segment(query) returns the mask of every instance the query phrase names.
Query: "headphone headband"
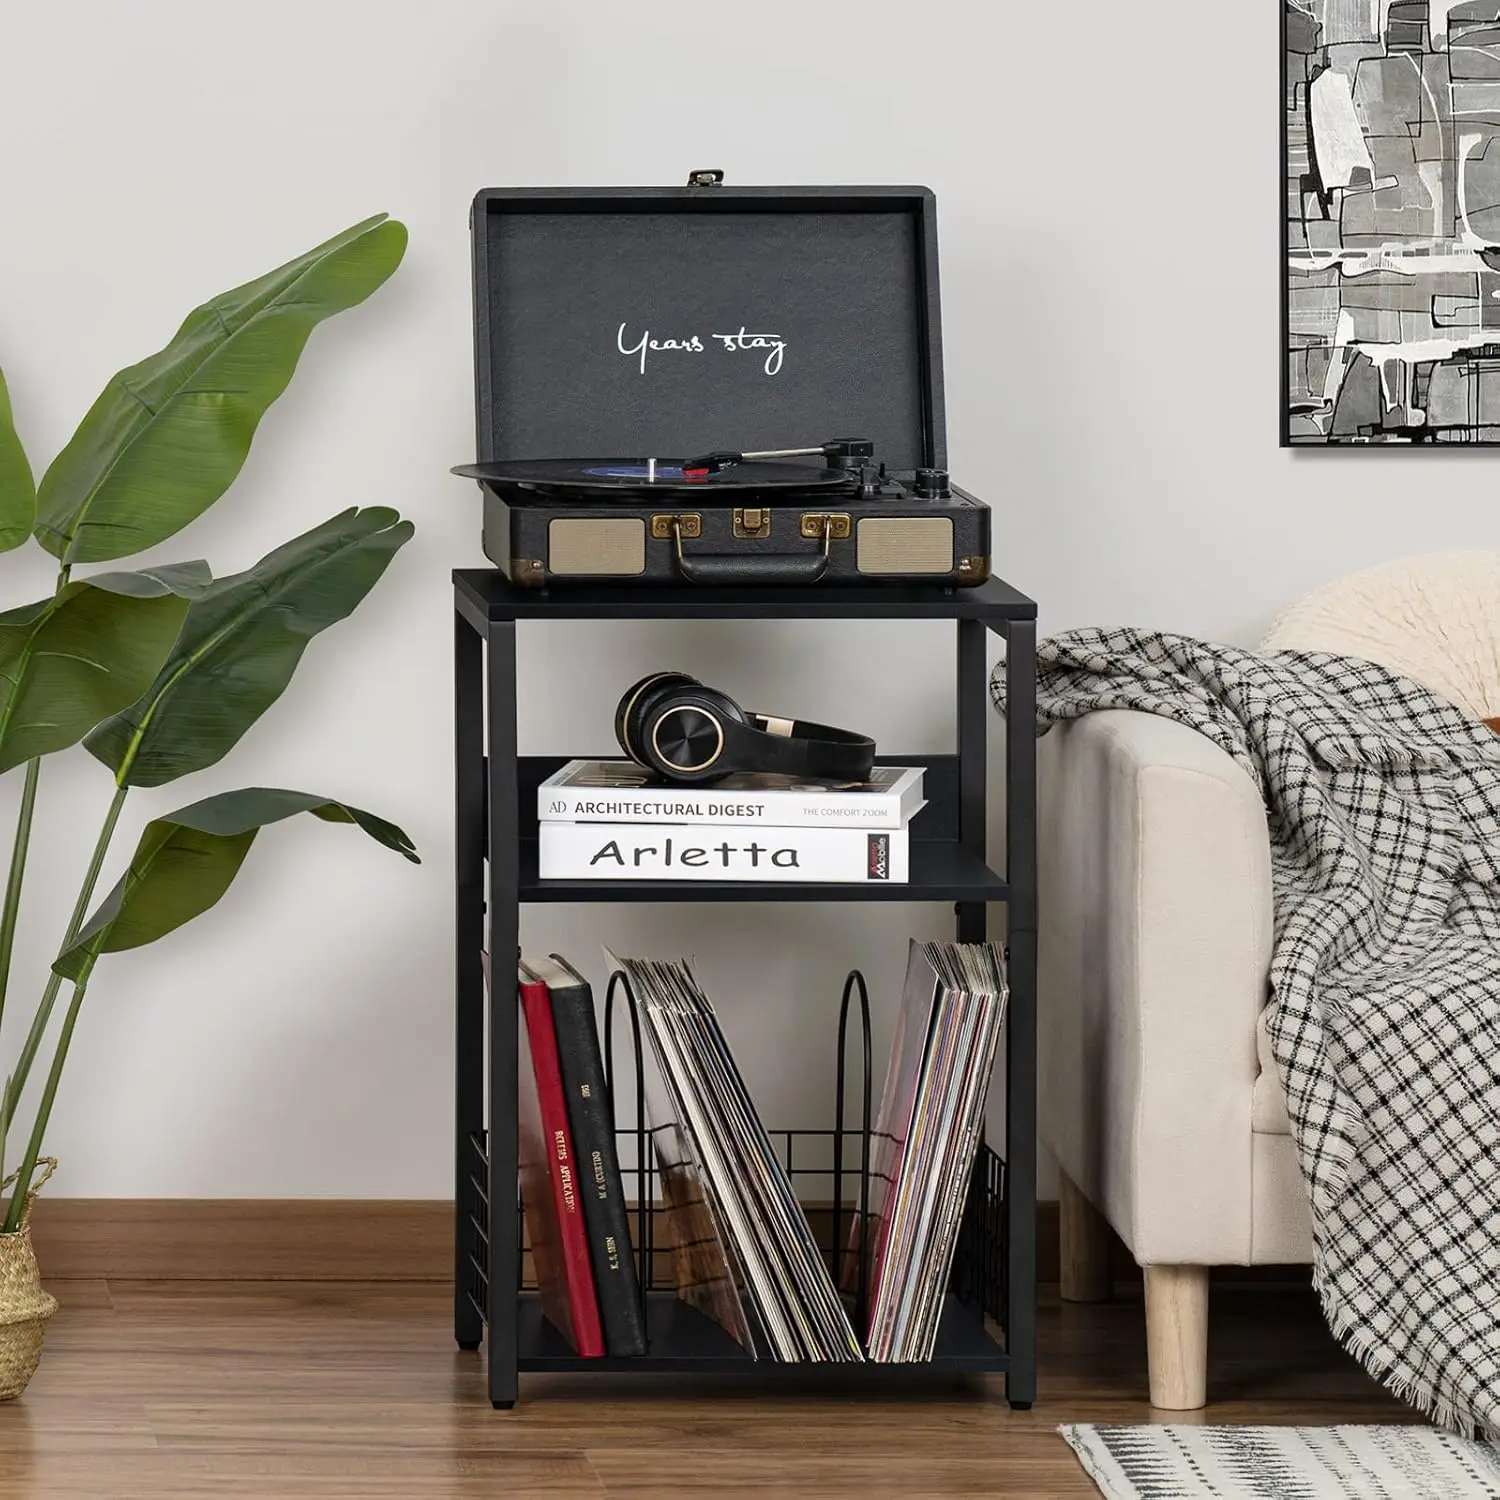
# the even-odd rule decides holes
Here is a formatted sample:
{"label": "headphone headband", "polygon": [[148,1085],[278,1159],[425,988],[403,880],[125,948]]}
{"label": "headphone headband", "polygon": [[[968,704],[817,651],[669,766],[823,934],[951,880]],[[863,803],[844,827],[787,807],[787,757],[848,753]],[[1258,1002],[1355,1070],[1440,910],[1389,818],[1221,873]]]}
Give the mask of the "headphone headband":
{"label": "headphone headband", "polygon": [[874,742],[865,736],[808,721],[785,719],[751,712],[747,724],[730,724],[725,731],[728,747],[742,763],[740,768],[761,770],[821,780],[866,782],[871,772],[875,750]]}
{"label": "headphone headband", "polygon": [[671,781],[688,784],[717,781],[737,771],[764,771],[812,780],[862,783],[870,778],[876,747],[869,737],[834,727],[742,710],[729,696],[681,672],[659,672],[642,679],[623,694],[616,712],[616,736],[628,758]]}

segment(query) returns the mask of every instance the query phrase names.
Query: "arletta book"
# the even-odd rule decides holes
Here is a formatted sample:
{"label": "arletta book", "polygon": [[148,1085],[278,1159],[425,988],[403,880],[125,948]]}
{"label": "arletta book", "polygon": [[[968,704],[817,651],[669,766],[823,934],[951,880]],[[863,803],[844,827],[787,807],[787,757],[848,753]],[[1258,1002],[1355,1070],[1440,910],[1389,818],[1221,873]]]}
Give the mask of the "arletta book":
{"label": "arletta book", "polygon": [[558,953],[543,959],[522,959],[521,970],[547,986],[573,1147],[595,1287],[607,1351],[611,1357],[634,1357],[646,1353],[645,1331],[621,1173],[617,1155],[613,1104],[605,1078],[592,990],[587,980]]}
{"label": "arletta book", "polygon": [[[521,1056],[518,1071],[518,1131],[520,1188],[542,1308],[547,1318],[582,1357],[603,1357],[606,1352],[594,1280],[548,987],[521,967],[517,970],[520,1005],[525,1024],[519,1027]],[[505,1289],[496,1287],[493,1294],[505,1295]]]}
{"label": "arletta book", "polygon": [[858,828],[735,826],[719,825],[541,822],[539,829],[539,874],[542,879],[606,880],[610,879],[870,883],[906,883],[909,879],[909,834],[905,828],[875,831]]}
{"label": "arletta book", "polygon": [[573,760],[542,782],[538,789],[538,816],[541,823],[562,822],[718,824],[894,830],[903,828],[923,805],[923,767],[876,766],[866,783],[809,782],[771,772],[739,771],[710,786],[672,786],[630,761]]}

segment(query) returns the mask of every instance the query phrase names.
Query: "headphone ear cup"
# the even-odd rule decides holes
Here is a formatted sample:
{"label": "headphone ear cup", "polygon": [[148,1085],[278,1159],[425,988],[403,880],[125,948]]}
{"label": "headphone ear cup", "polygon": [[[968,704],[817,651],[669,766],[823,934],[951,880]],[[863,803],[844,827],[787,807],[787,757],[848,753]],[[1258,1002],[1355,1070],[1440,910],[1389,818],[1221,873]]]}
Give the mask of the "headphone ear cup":
{"label": "headphone ear cup", "polygon": [[[654,686],[642,695],[639,708],[631,715],[630,732],[648,767],[676,782],[687,784],[719,780],[737,768],[729,756],[724,729],[725,724],[746,722],[745,712],[728,695],[689,679],[686,684],[676,683],[659,690]],[[667,732],[667,744],[661,742],[661,725],[674,719]]]}
{"label": "headphone ear cup", "polygon": [[649,768],[655,768],[640,747],[644,742],[639,736],[639,728],[644,721],[643,710],[648,703],[656,701],[661,690],[696,684],[696,680],[688,674],[676,671],[663,671],[650,674],[641,679],[624,693],[618,703],[615,715],[615,730],[617,741],[625,755],[633,762]]}

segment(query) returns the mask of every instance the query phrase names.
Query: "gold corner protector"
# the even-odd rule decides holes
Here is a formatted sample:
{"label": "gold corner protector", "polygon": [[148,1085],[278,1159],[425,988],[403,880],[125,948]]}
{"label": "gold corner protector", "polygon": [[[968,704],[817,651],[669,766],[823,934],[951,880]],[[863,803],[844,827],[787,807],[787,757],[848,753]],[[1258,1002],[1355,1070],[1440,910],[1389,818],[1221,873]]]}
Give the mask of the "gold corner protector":
{"label": "gold corner protector", "polygon": [[513,557],[510,563],[509,575],[511,584],[521,587],[543,587],[546,581],[544,564],[540,559]]}
{"label": "gold corner protector", "polygon": [[991,560],[987,557],[965,557],[958,560],[957,572],[960,583],[976,585],[987,581],[991,576]]}

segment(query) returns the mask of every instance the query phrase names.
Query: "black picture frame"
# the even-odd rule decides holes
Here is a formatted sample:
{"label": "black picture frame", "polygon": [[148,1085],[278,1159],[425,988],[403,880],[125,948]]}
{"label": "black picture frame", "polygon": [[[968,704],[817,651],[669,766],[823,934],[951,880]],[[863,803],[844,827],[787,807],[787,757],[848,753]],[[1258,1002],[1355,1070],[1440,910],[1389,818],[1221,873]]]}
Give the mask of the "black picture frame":
{"label": "black picture frame", "polygon": [[1288,25],[1290,0],[1280,0],[1278,27],[1278,71],[1280,82],[1278,122],[1278,176],[1277,180],[1279,240],[1278,295],[1279,306],[1278,321],[1280,371],[1278,417],[1278,446],[1283,449],[1294,448],[1291,426],[1290,238],[1291,217],[1289,199],[1290,192]]}
{"label": "black picture frame", "polygon": [[[1294,13],[1310,14],[1303,5],[1282,0],[1278,28],[1281,111],[1278,152],[1280,391],[1277,446],[1302,452],[1373,448],[1401,451],[1461,451],[1500,447],[1500,230],[1491,230],[1495,243],[1474,251],[1484,264],[1454,267],[1453,275],[1475,275],[1474,323],[1438,324],[1435,308],[1432,326],[1472,327],[1480,337],[1454,339],[1447,353],[1402,361],[1399,405],[1421,416],[1421,422],[1391,422],[1392,407],[1385,401],[1386,373],[1361,371],[1367,391],[1371,380],[1381,381],[1379,434],[1368,423],[1353,431],[1336,432],[1338,402],[1329,414],[1330,433],[1321,438],[1295,431],[1292,314],[1293,272],[1292,264],[1293,194],[1311,185],[1318,190],[1311,98],[1294,96],[1290,26]],[[1396,0],[1370,59],[1414,58],[1419,79],[1417,134],[1429,127],[1443,133],[1442,155],[1415,160],[1438,160],[1452,173],[1459,158],[1452,98],[1430,92],[1426,58],[1452,56],[1447,35],[1440,50],[1433,43],[1427,6]],[[1484,120],[1490,114],[1500,123],[1500,79],[1475,74],[1461,79],[1471,87],[1493,88],[1496,107],[1463,111],[1477,119],[1476,128],[1489,133],[1488,146],[1500,161],[1500,124]],[[1455,374],[1469,401],[1469,415],[1462,420],[1432,422],[1434,375],[1440,373],[1451,410]],[[1309,152],[1308,174],[1295,184],[1292,178],[1291,145],[1294,106],[1305,113]],[[1421,249],[1460,242],[1437,227],[1432,236],[1415,241]],[[1422,120],[1422,99],[1431,97],[1438,118]],[[1371,157],[1370,193],[1378,192],[1381,173]],[[1480,25],[1474,17],[1452,17],[1454,27]],[[1395,131],[1364,136],[1368,142],[1395,137]],[[1461,201],[1455,178],[1451,196],[1444,201],[1456,204]],[[1451,86],[1448,62],[1441,70]],[[1465,149],[1463,162],[1475,158]],[[1496,293],[1493,309],[1486,299]]]}

